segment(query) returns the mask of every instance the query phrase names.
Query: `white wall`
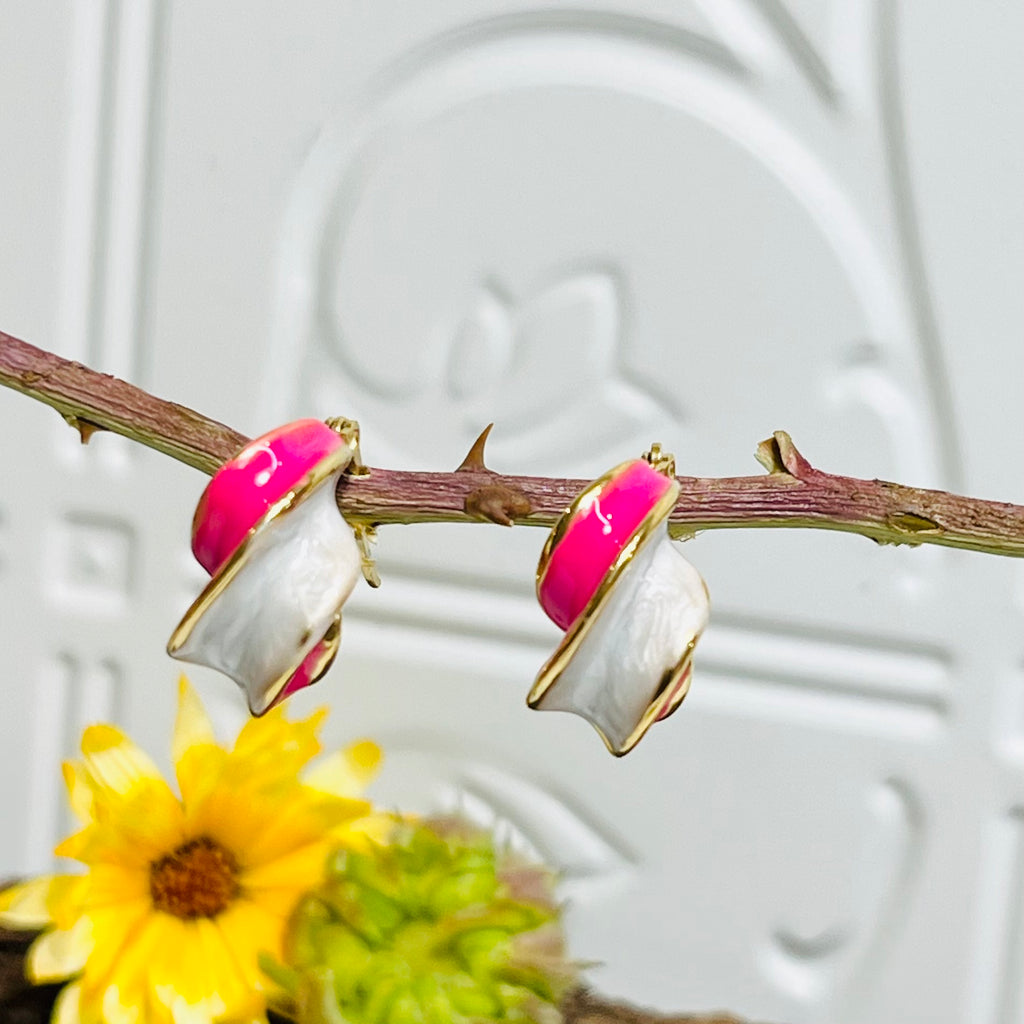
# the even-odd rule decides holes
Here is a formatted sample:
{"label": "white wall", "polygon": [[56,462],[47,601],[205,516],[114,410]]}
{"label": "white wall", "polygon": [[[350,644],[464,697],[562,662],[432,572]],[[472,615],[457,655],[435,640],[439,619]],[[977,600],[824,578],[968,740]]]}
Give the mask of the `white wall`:
{"label": "white wall", "polygon": [[[501,471],[593,475],[660,439],[695,476],[756,472],[752,448],[775,428],[787,428],[813,464],[836,471],[1021,501],[1022,4],[638,0],[539,7],[512,0],[443,3],[181,4],[88,2],[0,7],[0,327],[254,433],[299,413],[358,417],[372,465],[453,469],[483,423],[495,419],[490,462]],[[846,535],[721,531],[686,545],[710,585],[715,610],[686,705],[624,761],[613,760],[583,721],[526,711],[523,697],[556,637],[531,595],[541,531],[479,527],[388,528],[379,544],[384,587],[353,599],[336,668],[298,707],[332,704],[331,742],[370,733],[388,748],[380,799],[402,807],[456,800],[508,823],[563,870],[573,946],[601,990],[668,1008],[724,1007],[768,1021],[1024,1022],[1024,576],[1014,562],[938,549],[888,549]],[[86,450],[52,412],[10,392],[0,394],[0,636],[7,701],[0,723],[0,874],[43,870],[65,825],[58,767],[86,720],[115,717],[155,752],[167,749],[177,669],[162,647],[203,578],[187,552],[188,522],[204,479],[163,457],[100,435]],[[230,682],[195,673],[227,731],[242,705]]]}

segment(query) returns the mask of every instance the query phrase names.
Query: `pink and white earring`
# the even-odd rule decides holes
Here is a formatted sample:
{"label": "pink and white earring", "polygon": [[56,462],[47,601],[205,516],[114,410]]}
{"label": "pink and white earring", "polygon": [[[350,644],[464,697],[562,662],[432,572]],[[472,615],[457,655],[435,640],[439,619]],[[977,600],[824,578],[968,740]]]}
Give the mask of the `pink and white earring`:
{"label": "pink and white earring", "polygon": [[214,668],[233,678],[246,694],[251,713],[261,715],[290,694],[316,681],[330,666],[339,648],[341,628],[340,610],[362,572],[370,579],[360,537],[338,512],[334,490],[343,471],[358,465],[358,426],[352,421],[331,421],[337,429],[313,418],[286,424],[250,442],[217,471],[200,498],[192,524],[192,551],[212,577],[172,634],[167,649],[172,657]]}
{"label": "pink and white earring", "polygon": [[564,513],[545,544],[537,570],[537,595],[543,610],[566,633],[555,652],[541,670],[527,698],[530,708],[569,711],[584,717],[594,726],[611,752],[619,757],[633,748],[654,722],[666,718],[679,707],[690,686],[693,650],[708,621],[709,600],[704,580],[668,537],[667,519],[680,493],[672,459],[654,446],[645,458],[622,463],[590,484]]}

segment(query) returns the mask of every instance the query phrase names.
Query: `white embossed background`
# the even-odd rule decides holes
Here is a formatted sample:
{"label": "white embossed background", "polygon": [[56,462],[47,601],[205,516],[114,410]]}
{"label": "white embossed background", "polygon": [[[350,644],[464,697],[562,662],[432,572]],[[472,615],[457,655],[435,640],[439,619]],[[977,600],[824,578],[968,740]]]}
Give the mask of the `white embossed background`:
{"label": "white embossed background", "polygon": [[[255,433],[301,413],[358,417],[371,464],[453,469],[480,428],[495,419],[489,460],[501,471],[592,475],[660,440],[677,454],[681,472],[712,476],[753,472],[756,441],[783,427],[820,467],[1022,502],[1022,3],[738,0],[527,3],[516,1],[176,5],[162,0],[80,2],[0,8],[0,327]],[[539,530],[433,526],[385,529],[379,548],[384,587],[353,599],[338,664],[301,706],[331,701],[331,740],[370,733],[389,751],[378,798],[400,806],[464,806],[560,868],[573,946],[599,990],[669,1009],[725,1008],[769,1022],[1022,1024],[1024,1009],[1024,573],[1013,562],[937,549],[893,549],[830,533],[719,531],[686,545],[710,583],[714,612],[684,709],[618,762],[579,719],[527,712],[524,696],[555,635],[531,597]],[[65,822],[57,770],[85,721],[113,717],[157,751],[166,750],[176,667],[162,654],[165,638],[202,578],[187,552],[188,521],[204,479],[165,458],[101,435],[85,450],[52,412],[6,392],[0,395],[0,646],[6,699],[0,721],[0,875],[43,869]],[[226,729],[241,707],[230,683],[196,674]]]}

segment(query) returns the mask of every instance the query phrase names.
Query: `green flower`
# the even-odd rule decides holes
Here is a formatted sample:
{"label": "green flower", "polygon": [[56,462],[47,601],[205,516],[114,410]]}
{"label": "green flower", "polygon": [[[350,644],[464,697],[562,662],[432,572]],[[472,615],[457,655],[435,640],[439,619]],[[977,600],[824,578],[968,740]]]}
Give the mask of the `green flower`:
{"label": "green flower", "polygon": [[562,933],[550,873],[511,854],[496,851],[490,836],[460,821],[448,819],[415,824],[399,823],[389,844],[364,851],[341,850],[332,857],[324,887],[302,900],[293,916],[285,944],[285,964],[264,959],[263,969],[283,988],[289,1002],[280,1008],[305,1024],[447,1024],[474,1021],[508,1021],[543,1024],[560,1019],[556,1005],[576,981],[577,967],[565,959]]}

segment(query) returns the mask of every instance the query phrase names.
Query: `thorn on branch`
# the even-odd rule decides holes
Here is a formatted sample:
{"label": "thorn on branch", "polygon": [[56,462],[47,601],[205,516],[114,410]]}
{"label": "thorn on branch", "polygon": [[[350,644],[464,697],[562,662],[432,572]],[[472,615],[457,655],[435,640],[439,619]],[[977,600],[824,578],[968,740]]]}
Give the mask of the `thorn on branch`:
{"label": "thorn on branch", "polygon": [[[509,527],[513,526],[516,519],[526,517],[532,510],[532,505],[521,490],[496,481],[476,488],[466,496],[463,507],[466,514],[478,519]],[[487,425],[473,443],[469,451],[455,472],[480,473],[496,476],[485,464],[484,453],[486,442],[494,424]]]}
{"label": "thorn on branch", "polygon": [[759,443],[755,455],[758,462],[772,475],[786,475],[798,480],[803,480],[818,473],[798,450],[787,432],[779,430],[774,432],[772,437]]}
{"label": "thorn on branch", "polygon": [[462,462],[457,468],[455,472],[477,472],[492,473],[493,471],[486,467],[484,460],[484,451],[487,439],[494,425],[490,423],[483,430],[474,442]]}
{"label": "thorn on branch", "polygon": [[79,433],[82,445],[88,444],[92,436],[97,432],[107,430],[106,427],[83,418],[72,414],[61,414],[65,421]]}

